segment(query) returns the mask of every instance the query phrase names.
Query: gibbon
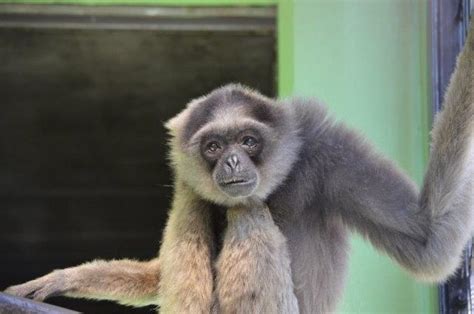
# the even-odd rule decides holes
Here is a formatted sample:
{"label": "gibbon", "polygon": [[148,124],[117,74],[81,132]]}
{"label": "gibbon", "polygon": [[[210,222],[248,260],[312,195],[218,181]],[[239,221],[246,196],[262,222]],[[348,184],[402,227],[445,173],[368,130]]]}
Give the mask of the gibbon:
{"label": "gibbon", "polygon": [[434,124],[429,164],[421,191],[396,165],[379,154],[356,132],[330,118],[321,104],[312,100],[273,100],[241,85],[227,85],[193,101],[183,111],[166,124],[170,134],[170,161],[175,174],[174,197],[158,258],[145,262],[129,260],[95,261],[75,267],[55,271],[38,279],[6,289],[7,293],[42,300],[52,295],[115,300],[121,303],[136,306],[157,304],[161,313],[332,313],[342,293],[347,263],[349,230],[358,232],[418,279],[431,282],[443,281],[457,269],[463,249],[473,233],[474,143],[474,29],[471,25],[471,31],[446,94],[443,111],[438,115]]}

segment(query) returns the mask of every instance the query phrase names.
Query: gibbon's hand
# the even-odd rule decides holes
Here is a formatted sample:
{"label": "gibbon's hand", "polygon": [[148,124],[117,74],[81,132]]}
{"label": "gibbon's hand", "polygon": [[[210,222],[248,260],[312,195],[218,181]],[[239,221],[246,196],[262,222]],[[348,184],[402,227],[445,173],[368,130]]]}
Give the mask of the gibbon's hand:
{"label": "gibbon's hand", "polygon": [[16,296],[34,299],[34,300],[38,301],[42,301],[50,297],[62,295],[74,288],[70,284],[70,282],[66,280],[67,276],[67,270],[56,270],[46,275],[22,284],[12,286],[6,289],[5,293]]}

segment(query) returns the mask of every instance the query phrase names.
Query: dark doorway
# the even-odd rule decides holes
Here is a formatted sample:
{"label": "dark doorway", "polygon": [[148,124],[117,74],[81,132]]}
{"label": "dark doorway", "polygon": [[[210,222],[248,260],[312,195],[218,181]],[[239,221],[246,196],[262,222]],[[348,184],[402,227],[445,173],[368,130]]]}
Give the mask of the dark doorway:
{"label": "dark doorway", "polygon": [[[172,194],[170,173],[166,159],[166,135],[162,123],[182,109],[189,100],[204,94],[216,87],[231,82],[243,82],[269,95],[275,94],[276,39],[274,29],[274,8],[192,8],[41,6],[0,5],[0,96],[0,253],[0,288],[32,279],[54,269],[76,265],[95,258],[111,259],[127,258],[148,259],[156,255]],[[47,302],[88,313],[150,313],[153,308],[134,310],[110,303],[54,298]]]}

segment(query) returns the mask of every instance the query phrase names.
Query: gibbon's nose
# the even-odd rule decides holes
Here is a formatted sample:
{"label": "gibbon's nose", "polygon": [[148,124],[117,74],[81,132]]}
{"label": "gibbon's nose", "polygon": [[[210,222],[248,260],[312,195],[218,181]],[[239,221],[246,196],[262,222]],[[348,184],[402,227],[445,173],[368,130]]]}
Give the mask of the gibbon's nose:
{"label": "gibbon's nose", "polygon": [[233,172],[238,172],[240,169],[240,162],[238,156],[234,154],[231,154],[227,159],[225,163],[229,169],[230,170]]}

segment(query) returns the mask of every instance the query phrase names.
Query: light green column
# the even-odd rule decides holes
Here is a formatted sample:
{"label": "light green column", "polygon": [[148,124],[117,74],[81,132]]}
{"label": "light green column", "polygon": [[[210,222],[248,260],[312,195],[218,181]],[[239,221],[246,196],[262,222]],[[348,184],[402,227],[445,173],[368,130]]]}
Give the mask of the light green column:
{"label": "light green column", "polygon": [[[293,10],[293,35],[294,77],[292,93],[298,95],[315,96],[324,101],[337,118],[360,130],[384,153],[399,163],[417,182],[421,181],[427,157],[428,143],[428,115],[427,21],[428,1],[414,0],[353,0],[295,0]],[[358,236],[353,236],[350,269],[346,292],[339,309],[340,313],[433,313],[437,312],[436,289],[432,286],[416,283],[388,258],[378,253]]]}

